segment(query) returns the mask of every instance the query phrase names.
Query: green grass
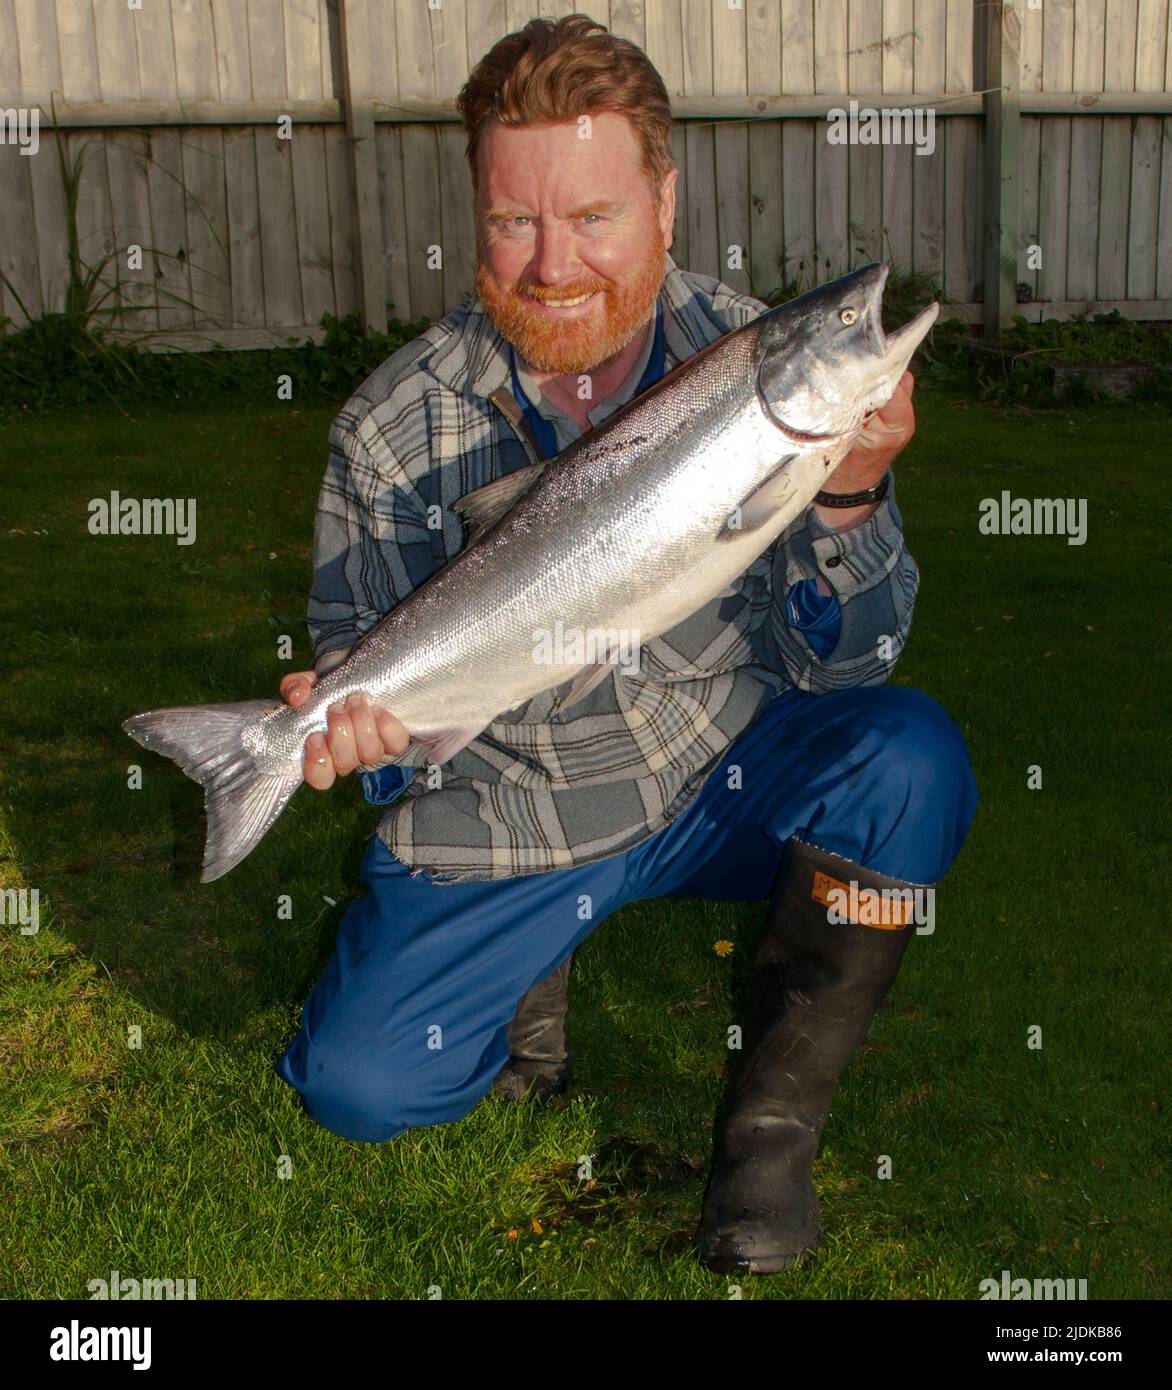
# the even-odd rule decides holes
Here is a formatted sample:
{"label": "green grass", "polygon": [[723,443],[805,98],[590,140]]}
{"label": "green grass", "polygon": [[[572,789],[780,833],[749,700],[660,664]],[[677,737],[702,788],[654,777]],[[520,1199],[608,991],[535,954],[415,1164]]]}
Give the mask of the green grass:
{"label": "green grass", "polygon": [[[0,882],[42,891],[40,934],[0,933],[0,1295],[78,1297],[113,1268],[136,1277],[196,1278],[201,1298],[425,1296],[437,1284],[447,1298],[727,1298],[730,1280],[703,1270],[691,1250],[727,1053],[724,1043],[764,908],[693,901],[637,903],[602,924],[577,955],[570,1017],[576,1076],[571,1094],[537,1111],[489,1098],[463,1121],[366,1147],[316,1128],[271,1070],[328,955],[377,814],[351,780],[324,796],[300,795],[261,848],[224,881],[198,884],[204,820],[197,787],[126,740],[119,721],[146,706],[273,694],[282,671],[309,664],[302,615],[330,409],[273,406],[28,417],[6,427],[0,445],[7,486],[0,542],[8,610]],[[823,1253],[809,1268],[744,1284],[746,1298],[976,1298],[983,1277],[1088,1277],[1091,1297],[1153,1298],[1169,1281],[1166,1097],[1169,491],[1166,414],[1155,410],[1017,414],[924,388],[917,438],[897,466],[900,507],[923,578],[915,629],[895,678],[933,693],[965,729],[983,799],[968,843],[938,894],[936,936],[914,940],[890,1001],[840,1087],[816,1171],[828,1231]],[[199,542],[89,536],[86,503],[115,487],[125,495],[198,497]],[[1006,488],[1016,495],[1088,498],[1089,542],[979,535],[978,502]],[[577,1157],[595,1154],[595,1183],[577,1181]],[[276,660],[277,633],[294,636],[294,662]],[[293,895],[293,921],[277,921],[277,894]],[[144,790],[125,788],[131,762],[144,766]],[[1027,765],[1043,767],[1043,791],[1027,791]],[[878,1154],[892,1156],[893,1179],[876,1180]],[[1025,1046],[1030,1024],[1043,1027],[1041,1051]],[[721,937],[736,943],[727,961],[712,950]]]}

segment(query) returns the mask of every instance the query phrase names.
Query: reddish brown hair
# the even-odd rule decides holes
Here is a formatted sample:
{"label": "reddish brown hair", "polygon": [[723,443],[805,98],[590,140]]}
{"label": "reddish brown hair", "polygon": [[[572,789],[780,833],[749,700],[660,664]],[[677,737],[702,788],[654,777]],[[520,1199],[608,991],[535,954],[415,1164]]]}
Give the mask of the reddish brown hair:
{"label": "reddish brown hair", "polygon": [[566,120],[605,111],[623,114],[633,123],[642,149],[643,165],[657,193],[675,163],[671,146],[671,104],[663,81],[645,53],[630,41],[611,35],[603,25],[580,13],[556,20],[533,19],[522,29],[499,40],[477,64],[456,100],[467,134],[467,154],[474,186],[478,187],[477,152],[486,125],[494,118],[507,127]]}

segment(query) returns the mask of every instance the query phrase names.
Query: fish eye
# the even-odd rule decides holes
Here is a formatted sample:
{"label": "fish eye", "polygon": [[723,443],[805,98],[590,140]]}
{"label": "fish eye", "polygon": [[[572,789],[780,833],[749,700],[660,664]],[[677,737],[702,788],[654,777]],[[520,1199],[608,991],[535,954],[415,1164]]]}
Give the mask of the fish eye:
{"label": "fish eye", "polygon": [[848,306],[839,310],[839,318],[844,325],[852,325],[858,320],[858,312],[856,308]]}

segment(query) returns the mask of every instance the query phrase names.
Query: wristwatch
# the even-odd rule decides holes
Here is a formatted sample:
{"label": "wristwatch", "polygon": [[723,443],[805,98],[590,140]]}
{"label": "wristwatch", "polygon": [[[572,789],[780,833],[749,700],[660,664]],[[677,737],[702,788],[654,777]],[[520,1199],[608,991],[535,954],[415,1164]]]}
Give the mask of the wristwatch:
{"label": "wristwatch", "polygon": [[877,485],[871,489],[845,494],[828,493],[823,491],[818,492],[814,500],[816,504],[833,508],[849,508],[879,502],[886,496],[890,485],[890,471],[888,471]]}

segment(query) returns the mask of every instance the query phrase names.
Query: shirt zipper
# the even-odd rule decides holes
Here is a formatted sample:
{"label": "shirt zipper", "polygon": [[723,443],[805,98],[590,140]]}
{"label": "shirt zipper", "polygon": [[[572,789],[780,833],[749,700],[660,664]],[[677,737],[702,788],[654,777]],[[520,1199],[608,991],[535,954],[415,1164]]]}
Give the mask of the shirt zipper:
{"label": "shirt zipper", "polygon": [[487,399],[505,416],[522,444],[531,463],[535,464],[544,462],[539,445],[519,405],[508,388],[500,387],[493,391]]}

